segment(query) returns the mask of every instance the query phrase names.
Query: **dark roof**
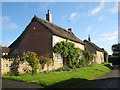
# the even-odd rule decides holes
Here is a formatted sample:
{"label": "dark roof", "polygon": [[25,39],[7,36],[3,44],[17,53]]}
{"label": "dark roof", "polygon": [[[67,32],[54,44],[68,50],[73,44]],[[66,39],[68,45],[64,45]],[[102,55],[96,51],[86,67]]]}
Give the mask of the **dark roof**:
{"label": "dark roof", "polygon": [[90,41],[86,40],[85,40],[82,42],[89,43],[89,45],[90,45],[94,48],[99,51],[104,52],[104,50],[96,45]]}
{"label": "dark roof", "polygon": [[2,47],[2,53],[9,53],[9,48],[7,47]]}
{"label": "dark roof", "polygon": [[79,42],[77,43],[85,44],[83,41],[76,37],[73,33],[68,30],[65,29],[50,22],[39,17],[35,15],[33,16],[35,17],[33,17],[31,22],[30,23],[23,32],[9,47],[9,48],[14,47],[17,43],[17,42],[21,41],[28,29],[27,28],[33,21],[35,21],[39,22],[39,24],[43,25],[45,27],[54,35],[56,35],[62,37],[66,39],[68,39],[72,41]]}
{"label": "dark roof", "polygon": [[79,43],[84,44],[84,42],[78,38],[70,31],[61,27],[54,24],[48,21],[44,20],[41,18],[35,15],[33,19],[31,20],[35,21],[33,20],[37,21],[44,26],[49,29],[50,32],[55,35],[68,39]]}

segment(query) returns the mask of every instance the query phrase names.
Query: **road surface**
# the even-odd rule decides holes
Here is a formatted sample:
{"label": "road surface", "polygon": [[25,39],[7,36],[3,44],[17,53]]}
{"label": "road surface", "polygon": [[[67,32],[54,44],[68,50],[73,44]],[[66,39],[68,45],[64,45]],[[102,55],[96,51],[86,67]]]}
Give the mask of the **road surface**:
{"label": "road surface", "polygon": [[42,86],[38,85],[28,82],[21,82],[13,80],[2,79],[2,87],[3,89],[8,88],[29,88],[27,89],[32,88],[37,88],[35,89],[40,88],[45,88]]}
{"label": "road surface", "polygon": [[100,77],[90,80],[84,82],[80,84],[69,87],[72,88],[120,88],[120,66],[119,65],[115,65],[117,66],[114,66],[112,71]]}

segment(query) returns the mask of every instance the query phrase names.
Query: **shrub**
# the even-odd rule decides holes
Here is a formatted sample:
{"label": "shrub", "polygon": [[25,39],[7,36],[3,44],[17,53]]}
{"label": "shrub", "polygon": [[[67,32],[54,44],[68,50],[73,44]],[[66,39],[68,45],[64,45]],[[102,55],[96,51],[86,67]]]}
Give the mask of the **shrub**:
{"label": "shrub", "polygon": [[86,51],[81,52],[83,53],[82,56],[81,61],[80,59],[80,64],[84,67],[88,66],[89,64],[93,59],[93,54],[86,50]]}
{"label": "shrub", "polygon": [[3,75],[10,76],[18,76],[16,75],[12,72],[8,72],[5,74]]}
{"label": "shrub", "polygon": [[32,68],[32,75],[36,73],[38,68],[39,60],[36,53],[34,52],[32,52],[28,51],[27,53],[23,53],[22,59],[28,62],[29,64]]}
{"label": "shrub", "polygon": [[72,70],[68,67],[67,66],[63,66],[63,67],[57,69],[56,71],[69,71]]}
{"label": "shrub", "polygon": [[41,56],[40,55],[39,60],[40,65],[41,64],[43,70],[46,63],[47,67],[49,67],[49,66],[52,62],[52,60],[50,56],[51,55],[47,55],[45,56]]}

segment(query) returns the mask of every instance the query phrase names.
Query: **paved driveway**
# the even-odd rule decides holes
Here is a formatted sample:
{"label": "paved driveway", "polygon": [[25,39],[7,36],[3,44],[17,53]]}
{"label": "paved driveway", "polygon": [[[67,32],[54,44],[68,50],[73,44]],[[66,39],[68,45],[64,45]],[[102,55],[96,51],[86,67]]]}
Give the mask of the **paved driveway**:
{"label": "paved driveway", "polygon": [[119,86],[120,82],[120,66],[116,65],[117,66],[114,66],[113,70],[110,72],[100,77],[96,78],[92,80],[89,80],[87,81],[77,85],[71,86],[71,88],[120,88],[120,84]]}

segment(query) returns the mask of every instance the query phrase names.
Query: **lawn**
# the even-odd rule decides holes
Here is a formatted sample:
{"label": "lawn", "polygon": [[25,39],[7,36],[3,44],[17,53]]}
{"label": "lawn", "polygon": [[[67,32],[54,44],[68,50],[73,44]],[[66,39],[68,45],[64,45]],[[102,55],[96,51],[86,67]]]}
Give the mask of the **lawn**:
{"label": "lawn", "polygon": [[68,71],[64,71],[58,72],[60,71],[55,71],[47,73],[43,72],[41,73],[37,73],[33,75],[29,74],[25,74],[17,76],[11,76],[8,74],[6,74],[2,75],[2,78],[12,79],[15,80],[27,82],[32,82],[36,84],[39,84],[46,87],[67,87],[78,83],[79,81],[79,83],[93,78],[103,75],[111,71],[110,67],[106,66],[106,64],[96,64],[94,65],[90,66],[92,67],[79,68]]}

